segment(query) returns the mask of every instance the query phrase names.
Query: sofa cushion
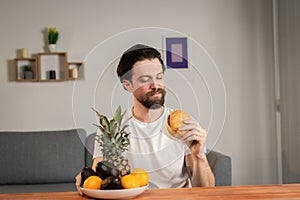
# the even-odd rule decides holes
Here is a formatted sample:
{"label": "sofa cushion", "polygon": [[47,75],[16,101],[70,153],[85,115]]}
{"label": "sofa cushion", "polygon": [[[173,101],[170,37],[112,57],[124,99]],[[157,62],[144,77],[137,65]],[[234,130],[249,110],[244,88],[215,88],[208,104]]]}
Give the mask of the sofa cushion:
{"label": "sofa cushion", "polygon": [[51,131],[14,132],[0,132],[0,157],[1,161],[0,170],[0,184],[27,184],[50,183],[73,182],[76,175],[85,166],[85,148],[83,143],[85,142],[86,132],[82,129],[75,129],[71,130]]}

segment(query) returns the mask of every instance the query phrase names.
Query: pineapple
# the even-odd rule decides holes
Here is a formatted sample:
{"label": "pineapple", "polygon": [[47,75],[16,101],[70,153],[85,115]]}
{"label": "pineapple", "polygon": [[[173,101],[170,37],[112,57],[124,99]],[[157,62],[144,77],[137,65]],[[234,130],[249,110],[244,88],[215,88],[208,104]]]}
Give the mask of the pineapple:
{"label": "pineapple", "polygon": [[100,129],[102,133],[100,136],[96,135],[96,139],[100,145],[103,157],[103,161],[106,161],[114,165],[120,172],[122,177],[123,176],[130,173],[130,167],[129,162],[127,158],[123,156],[123,153],[128,150],[128,147],[130,143],[129,138],[130,133],[125,130],[129,125],[125,125],[130,118],[123,122],[123,118],[125,113],[126,112],[122,113],[120,105],[115,112],[113,118],[109,120],[106,116],[102,115],[94,109],[93,109],[96,113],[99,119],[99,125],[94,124]]}

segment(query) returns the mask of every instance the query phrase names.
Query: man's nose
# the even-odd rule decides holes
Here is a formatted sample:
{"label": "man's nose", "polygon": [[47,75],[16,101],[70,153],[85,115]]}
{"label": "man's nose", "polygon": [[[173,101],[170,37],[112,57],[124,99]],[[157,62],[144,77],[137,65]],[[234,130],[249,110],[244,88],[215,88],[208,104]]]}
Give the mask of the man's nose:
{"label": "man's nose", "polygon": [[159,88],[159,84],[158,81],[156,81],[155,79],[151,81],[150,86],[151,89],[155,89]]}

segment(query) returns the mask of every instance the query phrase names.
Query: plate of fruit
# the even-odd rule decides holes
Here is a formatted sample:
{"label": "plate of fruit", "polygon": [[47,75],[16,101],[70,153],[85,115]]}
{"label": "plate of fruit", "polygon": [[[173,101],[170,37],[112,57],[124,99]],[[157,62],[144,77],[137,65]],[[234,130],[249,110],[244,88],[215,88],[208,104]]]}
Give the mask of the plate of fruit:
{"label": "plate of fruit", "polygon": [[120,105],[115,112],[113,118],[109,119],[94,109],[99,119],[99,125],[94,124],[99,128],[102,133],[99,137],[97,134],[95,139],[98,143],[103,155],[103,160],[97,163],[95,171],[91,168],[87,167],[83,168],[81,172],[81,191],[86,195],[93,198],[110,199],[130,198],[138,195],[144,192],[148,187],[149,176],[147,171],[141,168],[138,168],[131,170],[128,159],[124,156],[124,152],[127,151],[130,143],[129,138],[130,133],[125,130],[128,127],[127,122],[130,118],[123,122],[123,118],[125,113],[121,111]]}
{"label": "plate of fruit", "polygon": [[82,179],[81,184],[81,191],[86,195],[93,198],[108,199],[114,199],[131,198],[136,196],[144,192],[148,187],[149,176],[146,170],[139,168],[134,169],[130,172],[126,174],[122,174],[119,169],[109,162],[106,161],[102,161],[97,164],[96,171],[88,167],[83,168],[81,172]]}

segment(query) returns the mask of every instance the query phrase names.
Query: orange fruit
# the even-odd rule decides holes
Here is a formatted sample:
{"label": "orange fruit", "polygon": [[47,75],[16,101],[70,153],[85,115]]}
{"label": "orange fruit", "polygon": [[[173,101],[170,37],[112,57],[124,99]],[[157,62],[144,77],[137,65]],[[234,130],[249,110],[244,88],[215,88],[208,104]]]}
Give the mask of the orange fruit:
{"label": "orange fruit", "polygon": [[126,175],[122,177],[121,178],[121,184],[124,189],[136,188],[140,187],[140,184],[138,180],[134,175],[130,174]]}
{"label": "orange fruit", "polygon": [[144,186],[148,184],[149,179],[149,175],[147,171],[141,168],[137,168],[135,169],[130,173],[133,175],[137,178],[140,184],[140,186]]}
{"label": "orange fruit", "polygon": [[88,189],[99,189],[101,188],[102,180],[101,178],[95,175],[91,175],[93,176],[90,176],[85,180],[83,184],[83,188]]}

